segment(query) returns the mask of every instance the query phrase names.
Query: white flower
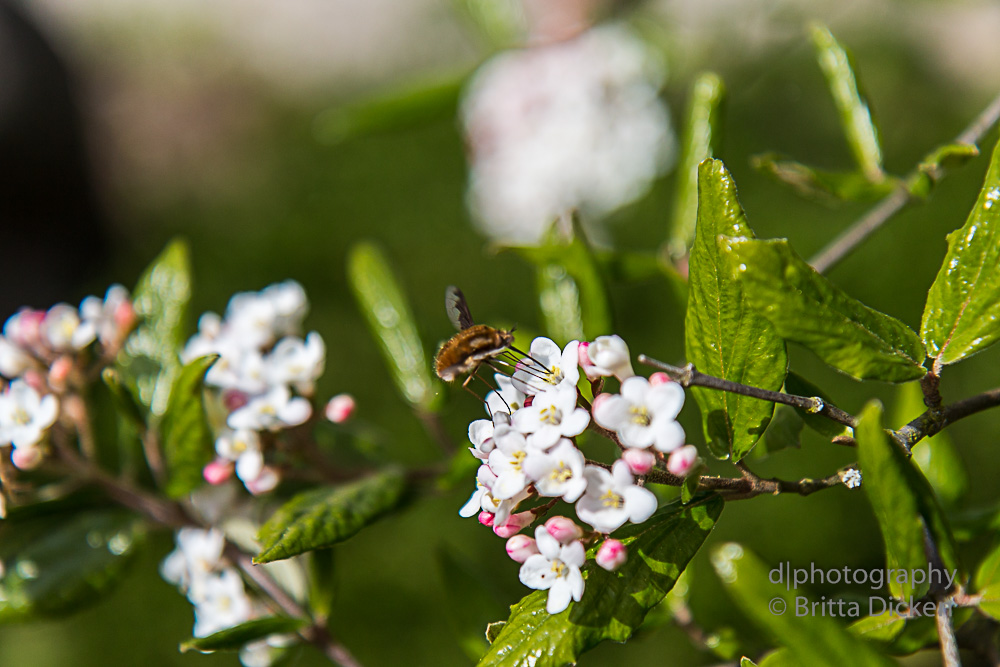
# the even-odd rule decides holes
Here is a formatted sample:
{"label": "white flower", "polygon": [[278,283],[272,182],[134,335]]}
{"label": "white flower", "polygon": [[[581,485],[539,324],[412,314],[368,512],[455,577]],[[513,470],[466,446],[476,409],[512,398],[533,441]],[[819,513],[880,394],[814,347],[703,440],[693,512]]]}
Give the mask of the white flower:
{"label": "white flower", "polygon": [[479,227],[493,238],[509,243],[532,244],[540,242],[551,222],[571,209],[580,209],[589,218],[599,217],[642,195],[669,161],[674,142],[665,105],[657,97],[663,76],[661,60],[644,43],[621,25],[598,27],[575,38],[550,45],[501,53],[485,64],[474,77],[463,100],[461,115],[471,159],[468,201]]}
{"label": "white flower", "polygon": [[5,337],[0,336],[0,374],[10,379],[20,377],[31,365],[32,361],[30,356],[20,347]]}
{"label": "white flower", "polygon": [[510,377],[497,372],[494,376],[498,389],[488,393],[485,400],[487,412],[492,415],[502,412],[512,414],[524,406],[525,394],[516,387]]}
{"label": "white flower", "polygon": [[252,399],[249,403],[230,414],[226,423],[231,429],[270,430],[274,431],[304,423],[311,415],[311,404],[301,397],[292,397],[289,389],[282,385],[272,388],[267,394]]}
{"label": "white flower", "polygon": [[585,457],[568,439],[562,439],[549,453],[534,453],[524,461],[523,467],[527,475],[533,482],[539,495],[549,497],[562,497],[566,502],[573,503],[582,495],[587,485],[584,475]]}
{"label": "white flower", "polygon": [[595,401],[594,418],[597,423],[617,433],[625,447],[645,448],[651,446],[662,452],[670,452],[684,444],[685,436],[683,428],[674,420],[684,403],[684,391],[678,383],[672,382],[651,386],[648,380],[640,376],[633,376],[622,383],[620,395],[610,395],[599,401]]}
{"label": "white flower", "polygon": [[587,346],[587,354],[593,366],[587,369],[588,378],[593,375],[600,376],[614,376],[621,381],[635,375],[631,363],[628,346],[620,336],[613,335],[611,336],[601,336]]}
{"label": "white flower", "polygon": [[485,509],[484,504],[484,499],[486,495],[490,493],[492,486],[496,479],[496,475],[485,464],[480,466],[477,472],[476,489],[467,501],[459,511],[460,516],[464,518],[468,518],[476,515]]}
{"label": "white flower", "polygon": [[59,303],[48,310],[42,323],[41,331],[43,339],[48,347],[57,352],[72,352],[82,349],[95,339],[96,331],[92,322],[81,322],[77,309],[65,303]]}
{"label": "white flower", "polygon": [[294,280],[288,280],[281,283],[270,285],[261,292],[262,296],[269,301],[275,313],[275,317],[273,325],[275,334],[279,336],[297,334],[308,311],[308,302],[306,294],[302,286]]}
{"label": "white flower", "polygon": [[252,608],[250,600],[246,593],[242,579],[234,569],[226,569],[219,573],[208,576],[198,591],[197,597],[191,600],[195,605],[196,620],[193,633],[197,637],[204,637],[247,621],[251,618]]}
{"label": "white flower", "polygon": [[538,337],[533,340],[529,349],[529,356],[519,361],[512,379],[515,387],[524,394],[533,395],[552,388],[566,387],[575,389],[579,379],[578,354],[578,341],[571,341],[562,351],[550,338]]}
{"label": "white flower", "polygon": [[510,498],[504,499],[495,498],[492,491],[497,480],[497,476],[488,465],[482,465],[477,472],[477,488],[465,505],[460,509],[460,516],[467,518],[475,515],[481,511],[485,511],[494,515],[494,524],[499,525],[505,524],[520,502],[524,500],[530,495],[524,490]]}
{"label": "white flower", "polygon": [[223,389],[232,389],[249,394],[257,394],[266,391],[269,386],[265,376],[265,364],[263,355],[256,349],[242,347],[239,342],[229,338],[220,338],[213,342],[212,347],[206,354],[219,354],[220,358],[211,366],[205,377],[205,383]]}
{"label": "white flower", "polygon": [[587,466],[583,473],[588,482],[586,492],[576,505],[576,509],[578,517],[600,533],[611,533],[626,522],[641,523],[650,517],[658,507],[655,495],[647,489],[634,485],[627,463],[619,459],[613,466],[611,472],[597,466]]}
{"label": "white flower", "polygon": [[507,427],[497,429],[494,437],[495,449],[489,453],[488,464],[491,470],[497,475],[497,479],[492,488],[492,495],[501,500],[512,498],[525,490],[529,482],[524,467],[525,460],[533,453],[539,453],[536,449],[531,453],[524,435]]}
{"label": "white flower", "polygon": [[[179,530],[175,537],[177,547],[165,558],[160,567],[161,576],[167,581],[186,591],[201,587],[212,572],[216,571],[222,564],[222,557],[225,541],[223,533],[215,529],[205,530],[187,527]],[[201,593],[194,593],[197,598]]]}
{"label": "white flower", "polygon": [[259,477],[264,466],[264,460],[259,436],[255,430],[241,429],[233,432],[225,432],[218,437],[215,444],[217,454],[224,459],[235,462],[236,475],[245,483],[254,481]]}
{"label": "white flower", "polygon": [[523,564],[519,572],[520,582],[531,588],[541,590],[549,590],[546,609],[549,614],[558,614],[567,608],[571,599],[579,602],[584,591],[584,582],[580,569],[585,560],[585,552],[581,542],[575,541],[567,545],[562,545],[546,531],[545,526],[538,526],[535,532],[535,542],[540,553],[530,556]]}
{"label": "white flower", "polygon": [[22,380],[15,380],[0,396],[0,445],[11,444],[16,448],[33,446],[41,440],[45,431],[55,422],[58,411],[58,402],[54,395],[47,395],[43,398],[32,387]]}
{"label": "white flower", "polygon": [[543,391],[535,395],[531,405],[518,410],[512,417],[512,425],[519,431],[528,435],[528,445],[544,449],[550,447],[564,437],[573,437],[582,433],[587,427],[590,421],[590,415],[585,409],[577,407],[577,389],[564,384],[559,387]]}
{"label": "white flower", "polygon": [[493,421],[484,419],[480,419],[470,423],[468,431],[468,437],[473,446],[469,448],[474,457],[482,461],[486,461],[490,453],[496,447],[493,439],[495,427]]}
{"label": "white flower", "polygon": [[134,311],[131,304],[128,290],[120,284],[113,284],[107,291],[104,299],[92,296],[87,297],[82,301],[79,309],[83,324],[93,329],[99,341],[105,346],[119,340],[125,328],[131,325],[134,318]]}
{"label": "white flower", "polygon": [[321,376],[324,370],[326,349],[321,336],[315,332],[311,332],[304,340],[291,336],[280,339],[266,359],[266,375],[270,384],[287,384],[292,386],[301,394],[311,394],[314,388],[315,380]]}

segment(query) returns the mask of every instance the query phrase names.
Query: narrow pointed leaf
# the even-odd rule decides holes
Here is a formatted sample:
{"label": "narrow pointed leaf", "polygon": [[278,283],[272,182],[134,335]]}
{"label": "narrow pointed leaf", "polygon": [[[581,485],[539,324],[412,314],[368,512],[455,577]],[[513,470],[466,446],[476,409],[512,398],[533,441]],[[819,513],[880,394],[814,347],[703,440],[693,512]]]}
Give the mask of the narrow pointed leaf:
{"label": "narrow pointed leaf", "polygon": [[313,550],[330,546],[347,539],[395,507],[405,488],[403,473],[395,469],[388,469],[353,483],[331,488],[319,488],[301,493],[281,507],[259,530],[258,539],[262,545],[261,553],[253,559],[256,564],[284,559]]}
{"label": "narrow pointed leaf", "polygon": [[[833,618],[825,615],[796,614],[797,596],[781,585],[770,583],[767,567],[760,559],[739,545],[730,543],[715,548],[712,560],[717,572],[725,587],[737,605],[751,621],[780,640],[795,660],[786,662],[775,654],[761,662],[761,666],[790,665],[807,665],[819,667],[839,667],[846,665],[872,667],[890,667],[896,663],[879,653],[875,647],[850,633]],[[775,605],[777,599],[784,603],[784,613],[774,613]]]}
{"label": "narrow pointed leaf", "polygon": [[643,524],[629,528],[629,537],[619,538],[628,545],[629,560],[615,572],[607,572],[590,561],[585,568],[586,588],[582,599],[559,614],[551,615],[545,612],[548,591],[536,591],[511,607],[511,614],[479,665],[512,667],[531,664],[535,667],[553,667],[575,663],[582,653],[606,639],[623,642],[640,626],[647,612],[661,601],[712,530],[725,504],[716,494],[700,498],[686,506],[673,503],[663,508]]}
{"label": "narrow pointed leaf", "polygon": [[895,318],[871,309],[848,295],[818,273],[795,253],[784,239],[760,241],[734,237],[724,242],[725,252],[732,256],[750,304],[771,322],[784,339],[802,344],[830,365],[858,379],[874,379],[890,382],[900,382],[919,378],[926,372],[921,363],[924,357],[920,338],[907,326]]}
{"label": "narrow pointed leaf", "polygon": [[818,61],[825,76],[839,114],[847,141],[858,167],[867,178],[874,182],[882,179],[882,155],[877,131],[868,104],[861,91],[855,74],[850,55],[825,26],[815,24],[811,30]]}
{"label": "narrow pointed leaf", "polygon": [[143,273],[133,293],[133,303],[140,323],[126,341],[117,361],[122,381],[133,391],[141,404],[149,408],[153,415],[160,416],[166,410],[171,386],[180,367],[178,353],[182,345],[187,309],[191,293],[190,253],[186,242],[174,239]]}
{"label": "narrow pointed leaf", "polygon": [[677,171],[677,182],[674,207],[668,238],[668,250],[671,256],[677,258],[682,257],[689,251],[694,240],[697,218],[699,165],[706,159],[714,156],[721,140],[721,109],[725,96],[725,88],[721,78],[713,72],[706,72],[699,75],[691,89],[682,141],[682,151]]}
{"label": "narrow pointed leaf", "polygon": [[[925,529],[933,541],[945,569],[958,571],[960,576],[963,569],[958,559],[956,547],[947,522],[929,483],[901,449],[890,438],[882,426],[882,406],[876,401],[871,401],[862,411],[856,432],[859,460],[864,477],[863,485],[881,530],[886,550],[886,568],[910,571],[927,568],[928,560],[925,548]],[[894,597],[907,599],[912,595],[917,599],[928,590],[928,583],[915,584],[911,581],[901,582],[895,577],[889,577],[889,589]]]}
{"label": "narrow pointed leaf", "polygon": [[984,184],[965,225],[948,236],[948,250],[937,276],[928,293],[921,330],[927,353],[937,364],[948,365],[979,352],[995,342],[1000,335],[1000,142],[994,151]]}
{"label": "narrow pointed leaf", "polygon": [[3,564],[3,572],[0,576],[0,623],[66,614],[97,601],[117,584],[135,553],[136,542],[143,536],[138,531],[136,517],[122,510],[95,509],[50,516],[15,518],[0,522],[0,560]]}
{"label": "narrow pointed leaf", "polygon": [[[768,321],[746,303],[747,295],[734,277],[731,258],[719,250],[717,239],[720,235],[754,237],[740,204],[734,181],[722,162],[717,160],[707,160],[699,166],[699,200],[697,232],[689,263],[689,295],[685,326],[686,356],[701,372],[752,386],[773,390],[779,390],[784,380],[787,364],[785,345]],[[774,404],[762,400],[705,388],[690,388],[701,410],[705,437],[713,454],[721,459],[731,455],[737,461],[749,452],[763,434],[773,413]]]}
{"label": "narrow pointed leaf", "polygon": [[845,172],[828,171],[808,166],[792,160],[783,159],[777,155],[769,153],[755,156],[750,160],[755,169],[781,183],[790,187],[800,196],[824,203],[836,203],[842,201],[868,202],[877,200],[891,193],[901,183],[898,179],[887,177],[875,182],[871,181],[863,174],[855,171]]}
{"label": "narrow pointed leaf", "polygon": [[[946,507],[954,506],[968,490],[968,476],[957,451],[946,431],[941,431],[937,435],[924,438],[913,447],[911,452],[913,461],[925,475],[942,504]],[[906,424],[926,411],[919,383],[914,382],[901,385],[898,392],[891,424],[898,425]]]}
{"label": "narrow pointed leaf", "polygon": [[185,652],[193,650],[204,652],[224,650],[238,650],[247,644],[267,637],[274,634],[293,634],[308,624],[305,620],[282,616],[272,616],[251,620],[204,637],[193,637],[180,644],[180,651]]}
{"label": "narrow pointed leaf", "polygon": [[177,376],[170,393],[169,403],[162,421],[163,453],[167,476],[166,492],[170,497],[177,498],[185,495],[202,484],[203,469],[215,456],[212,432],[206,417],[203,396],[204,376],[217,359],[219,355],[210,355],[196,359],[185,365]]}
{"label": "narrow pointed leaf", "polygon": [[440,385],[434,378],[406,298],[383,253],[372,243],[359,243],[350,250],[348,261],[348,277],[361,311],[380,346],[386,363],[401,395],[413,406],[426,410],[435,408],[435,397],[439,392]]}

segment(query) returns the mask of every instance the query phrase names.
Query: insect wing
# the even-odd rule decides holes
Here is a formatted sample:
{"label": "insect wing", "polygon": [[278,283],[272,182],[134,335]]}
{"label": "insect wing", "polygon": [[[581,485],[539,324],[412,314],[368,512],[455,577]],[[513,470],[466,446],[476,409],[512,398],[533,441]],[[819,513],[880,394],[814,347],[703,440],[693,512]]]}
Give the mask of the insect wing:
{"label": "insect wing", "polygon": [[471,327],[474,323],[469,307],[461,290],[454,286],[449,286],[446,290],[446,296],[445,301],[447,314],[454,327],[460,331]]}

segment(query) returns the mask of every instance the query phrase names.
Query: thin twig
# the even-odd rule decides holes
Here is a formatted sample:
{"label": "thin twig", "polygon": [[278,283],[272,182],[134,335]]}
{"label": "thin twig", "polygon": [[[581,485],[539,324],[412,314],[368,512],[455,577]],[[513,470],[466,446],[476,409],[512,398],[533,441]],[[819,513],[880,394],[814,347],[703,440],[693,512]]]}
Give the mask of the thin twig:
{"label": "thin twig", "polygon": [[[824,273],[839,262],[871,234],[902,210],[913,203],[920,200],[909,192],[905,185],[901,185],[883,200],[870,210],[808,261],[818,273]],[[957,136],[952,143],[970,145],[976,145],[1000,118],[1000,96],[997,96],[962,133]],[[947,169],[939,167],[930,176],[937,182],[947,174]]]}
{"label": "thin twig", "polygon": [[952,621],[952,606],[949,600],[939,600],[936,609],[936,621],[944,667],[962,667]]}
{"label": "thin twig", "polygon": [[1000,388],[996,388],[980,394],[961,400],[941,408],[930,408],[921,415],[902,427],[894,433],[895,437],[908,452],[918,442],[925,437],[933,436],[947,426],[963,418],[987,409],[1000,406]]}
{"label": "thin twig", "polygon": [[854,428],[857,424],[857,418],[818,397],[805,397],[749,386],[702,373],[696,370],[692,363],[682,368],[670,365],[640,354],[637,361],[661,370],[684,387],[697,386],[715,389],[800,408],[812,413],[821,415],[835,422]]}

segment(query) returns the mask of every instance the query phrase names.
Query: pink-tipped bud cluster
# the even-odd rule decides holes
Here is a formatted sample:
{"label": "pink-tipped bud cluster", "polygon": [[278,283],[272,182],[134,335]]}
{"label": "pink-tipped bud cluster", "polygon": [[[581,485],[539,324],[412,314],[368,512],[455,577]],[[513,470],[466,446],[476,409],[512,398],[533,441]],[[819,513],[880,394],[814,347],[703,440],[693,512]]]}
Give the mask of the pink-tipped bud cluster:
{"label": "pink-tipped bud cluster", "polygon": [[640,476],[648,474],[655,466],[657,459],[655,454],[648,449],[628,448],[622,454],[622,459],[627,463],[630,470],[634,475]]}
{"label": "pink-tipped bud cluster", "polygon": [[616,570],[627,561],[627,550],[624,544],[618,540],[614,539],[607,539],[598,549],[595,560],[599,566],[606,570],[611,571]]}
{"label": "pink-tipped bud cluster", "polygon": [[330,399],[325,408],[325,415],[327,419],[333,423],[339,424],[346,422],[352,415],[355,409],[356,405],[354,398],[349,394],[339,394]]}
{"label": "pink-tipped bud cluster", "polygon": [[686,445],[670,453],[667,463],[667,470],[671,473],[678,476],[686,476],[696,464],[699,458],[697,449],[692,445]]}

